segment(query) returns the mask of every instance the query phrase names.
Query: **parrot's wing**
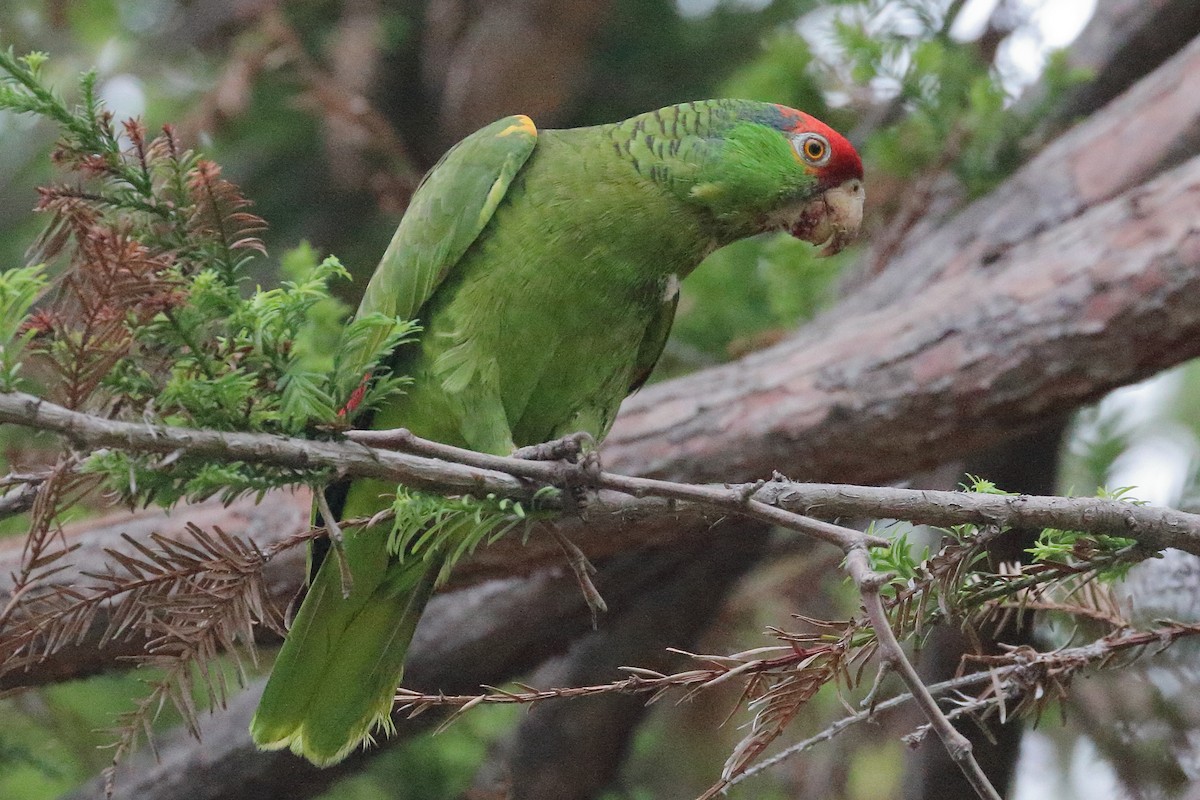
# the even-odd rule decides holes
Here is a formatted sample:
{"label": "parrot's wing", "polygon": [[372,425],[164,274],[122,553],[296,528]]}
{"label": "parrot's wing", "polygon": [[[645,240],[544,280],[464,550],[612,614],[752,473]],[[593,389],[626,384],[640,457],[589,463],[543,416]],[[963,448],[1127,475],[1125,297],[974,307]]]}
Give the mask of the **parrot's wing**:
{"label": "parrot's wing", "polygon": [[367,288],[358,314],[381,313],[390,317],[412,319],[486,226],[513,180],[534,149],[538,130],[528,116],[516,115],[501,119],[475,132],[450,149],[424,177]]}
{"label": "parrot's wing", "polygon": [[649,377],[662,353],[669,336],[679,299],[678,279],[672,276],[661,305],[648,326],[640,344],[629,390],[630,395],[641,388]]}
{"label": "parrot's wing", "polygon": [[[515,177],[534,149],[538,131],[528,116],[514,115],[497,121],[472,134],[447,151],[421,181],[393,237],[367,287],[358,310],[359,318],[374,313],[409,320],[419,317],[421,308],[487,225]],[[349,363],[368,362],[383,345],[391,329],[377,325],[365,340],[342,346],[342,355]]]}

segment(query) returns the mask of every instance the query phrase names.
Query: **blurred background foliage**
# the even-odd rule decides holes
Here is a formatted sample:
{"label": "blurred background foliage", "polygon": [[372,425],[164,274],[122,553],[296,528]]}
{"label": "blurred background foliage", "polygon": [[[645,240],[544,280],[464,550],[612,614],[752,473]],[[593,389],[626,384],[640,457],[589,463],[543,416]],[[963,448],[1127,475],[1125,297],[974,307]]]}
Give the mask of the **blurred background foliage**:
{"label": "blurred background foliage", "polygon": [[[0,45],[51,53],[46,72],[68,97],[81,70],[97,68],[101,95],[118,117],[142,116],[151,129],[170,120],[238,183],[270,226],[263,239],[277,260],[298,245],[337,255],[355,277],[345,299],[362,290],[419,176],[453,140],[501,113],[528,112],[543,126],[575,126],[619,119],[657,106],[709,96],[737,96],[798,106],[849,132],[867,160],[869,211],[866,239],[885,240],[906,215],[944,213],[991,189],[1047,139],[1043,122],[1064,90],[1087,78],[1058,55],[1018,70],[1002,47],[1035,29],[1041,0],[1017,0],[1006,28],[962,30],[963,0],[644,0],[543,4],[553,43],[506,39],[505,3],[345,0],[7,0],[0,8]],[[686,283],[674,334],[656,379],[740,355],[770,342],[820,310],[873,269],[857,247],[824,262],[786,235],[746,241],[717,252]],[[1098,485],[1139,484],[1138,497],[1176,506],[1200,494],[1200,368],[1192,364],[1141,387],[1124,390],[1076,418],[1064,449],[1061,487],[1088,494]],[[53,798],[104,766],[104,729],[135,693],[136,676],[104,676],[0,700],[0,798]],[[662,707],[638,735],[620,784],[606,799],[682,797],[703,789],[739,734],[732,724],[712,734],[736,698],[715,696],[702,703]],[[516,714],[479,710],[438,737],[422,738],[373,761],[368,770],[328,791],[328,800],[452,797],[466,791],[490,740],[509,727]],[[737,593],[698,650],[717,653],[755,644],[759,631],[797,609],[836,617],[845,598],[829,564],[786,548]],[[892,730],[864,731],[730,793],[735,797],[839,796],[858,800],[896,796],[903,750]],[[0,115],[0,264],[20,266],[42,223],[32,214],[36,187],[51,180],[52,131],[33,120]],[[841,707],[827,692],[788,738],[814,732]],[[35,443],[3,433],[6,460],[26,460]],[[1069,763],[1074,733],[1054,734]],[[1037,100],[1023,99],[1021,90],[1037,79]],[[263,272],[257,280],[272,285],[280,276]],[[1075,3],[1081,26],[1089,3]]]}

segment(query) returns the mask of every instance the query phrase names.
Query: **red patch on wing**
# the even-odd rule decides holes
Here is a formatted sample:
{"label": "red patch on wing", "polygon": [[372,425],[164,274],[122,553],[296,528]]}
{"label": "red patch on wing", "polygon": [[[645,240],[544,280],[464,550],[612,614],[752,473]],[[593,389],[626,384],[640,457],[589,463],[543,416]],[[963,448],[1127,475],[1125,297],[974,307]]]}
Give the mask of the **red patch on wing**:
{"label": "red patch on wing", "polygon": [[828,140],[832,152],[829,162],[824,166],[814,170],[823,185],[827,187],[837,186],[847,180],[856,178],[861,180],[863,176],[863,167],[861,159],[854,147],[844,136],[814,117],[806,113],[786,106],[776,105],[785,122],[784,130],[793,134],[809,132],[819,133]]}

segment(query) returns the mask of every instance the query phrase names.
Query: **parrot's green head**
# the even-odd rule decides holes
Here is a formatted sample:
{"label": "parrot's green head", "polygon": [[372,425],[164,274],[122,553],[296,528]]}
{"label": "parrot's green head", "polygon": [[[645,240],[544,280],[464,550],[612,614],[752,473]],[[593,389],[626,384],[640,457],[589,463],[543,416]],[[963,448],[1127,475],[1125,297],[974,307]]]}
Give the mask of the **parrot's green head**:
{"label": "parrot's green head", "polygon": [[843,136],[807,113],[779,105],[743,102],[732,106],[733,113],[723,117],[715,115],[703,147],[696,148],[697,159],[684,186],[688,200],[709,210],[726,240],[761,232],[783,229],[800,239],[822,246],[821,255],[837,253],[856,236],[862,221],[864,197],[862,161],[853,146]]}

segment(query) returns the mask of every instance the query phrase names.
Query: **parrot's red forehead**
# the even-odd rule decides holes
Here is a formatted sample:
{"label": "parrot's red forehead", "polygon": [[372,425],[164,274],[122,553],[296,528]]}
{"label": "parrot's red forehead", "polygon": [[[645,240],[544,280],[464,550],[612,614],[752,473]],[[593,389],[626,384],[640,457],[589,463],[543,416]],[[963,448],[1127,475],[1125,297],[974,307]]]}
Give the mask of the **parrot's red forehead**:
{"label": "parrot's red forehead", "polygon": [[844,136],[816,118],[804,112],[786,106],[776,105],[783,119],[782,129],[792,134],[811,132],[820,134],[826,138],[832,151],[829,162],[823,167],[815,170],[825,185],[834,186],[852,178],[863,179],[863,167],[861,158],[853,146]]}

